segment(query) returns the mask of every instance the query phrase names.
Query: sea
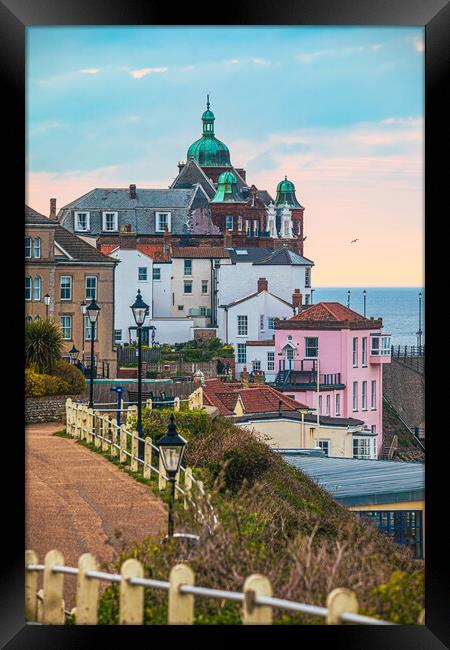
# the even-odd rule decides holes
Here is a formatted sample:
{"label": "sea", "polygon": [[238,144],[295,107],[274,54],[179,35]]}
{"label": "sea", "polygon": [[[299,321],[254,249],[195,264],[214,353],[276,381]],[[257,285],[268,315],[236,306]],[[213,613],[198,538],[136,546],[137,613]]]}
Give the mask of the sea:
{"label": "sea", "polygon": [[424,288],[407,287],[316,287],[313,294],[313,302],[339,302],[347,306],[348,293],[350,289],[350,308],[363,315],[364,305],[363,292],[366,288],[366,317],[383,317],[383,332],[391,335],[391,345],[400,345],[417,346],[417,332],[419,328],[419,292],[422,292],[421,313],[422,345],[425,345],[425,328],[424,321],[425,293]]}

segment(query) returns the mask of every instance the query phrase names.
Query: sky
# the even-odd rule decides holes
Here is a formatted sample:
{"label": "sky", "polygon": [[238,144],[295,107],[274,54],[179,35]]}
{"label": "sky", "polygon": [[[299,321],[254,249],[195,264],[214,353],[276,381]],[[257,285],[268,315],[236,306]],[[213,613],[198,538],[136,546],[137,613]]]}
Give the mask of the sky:
{"label": "sky", "polygon": [[173,180],[190,144],[201,136],[201,114],[205,109],[206,93],[210,93],[216,136],[230,147],[232,165],[247,169],[247,181],[275,197],[277,183],[286,176],[295,183],[298,201],[304,206],[305,256],[314,261],[313,286],[423,286],[424,274],[424,203],[423,180],[424,117],[424,28],[388,27],[27,27],[26,112],[26,204],[48,216],[50,197],[55,197],[59,208],[96,187],[118,187],[167,188]]}

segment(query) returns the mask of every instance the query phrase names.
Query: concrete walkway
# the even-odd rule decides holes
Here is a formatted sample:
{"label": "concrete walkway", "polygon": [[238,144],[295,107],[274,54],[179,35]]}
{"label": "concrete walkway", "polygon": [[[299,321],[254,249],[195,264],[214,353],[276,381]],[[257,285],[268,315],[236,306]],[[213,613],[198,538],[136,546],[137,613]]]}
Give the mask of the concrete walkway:
{"label": "concrete walkway", "polygon": [[[150,492],[148,487],[139,483],[102,456],[81,446],[73,440],[54,436],[54,432],[64,429],[64,424],[53,423],[49,424],[31,425],[26,428],[26,548],[34,550],[38,555],[38,561],[43,562],[46,552],[56,547],[63,553],[66,565],[77,566],[79,556],[87,551],[94,554],[99,562],[113,560],[124,542],[141,542],[145,536],[154,535],[158,541],[164,536],[167,526],[167,515],[163,504]],[[66,575],[64,591],[67,607],[74,605],[76,577]]]}

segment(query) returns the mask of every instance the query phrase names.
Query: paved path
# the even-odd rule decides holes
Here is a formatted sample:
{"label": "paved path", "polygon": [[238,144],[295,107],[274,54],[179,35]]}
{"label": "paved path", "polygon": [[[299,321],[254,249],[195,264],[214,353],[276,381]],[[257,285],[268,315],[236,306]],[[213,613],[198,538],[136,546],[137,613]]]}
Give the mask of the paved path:
{"label": "paved path", "polygon": [[[102,456],[81,446],[73,440],[51,435],[64,428],[64,424],[52,423],[28,426],[26,430],[26,548],[32,548],[38,555],[38,561],[42,562],[47,551],[56,547],[63,553],[66,565],[77,566],[78,557],[85,552],[93,553],[99,562],[113,560],[124,542],[142,541],[145,536],[154,535],[159,539],[166,533],[167,517],[163,504],[150,492],[148,487],[139,483]],[[66,575],[64,592],[67,606],[73,607],[76,577]]]}

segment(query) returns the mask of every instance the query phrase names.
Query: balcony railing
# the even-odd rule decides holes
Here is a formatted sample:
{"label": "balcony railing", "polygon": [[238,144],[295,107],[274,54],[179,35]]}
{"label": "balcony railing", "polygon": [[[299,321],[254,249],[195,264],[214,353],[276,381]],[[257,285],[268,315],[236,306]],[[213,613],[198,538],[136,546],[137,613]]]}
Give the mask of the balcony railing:
{"label": "balcony railing", "polygon": [[196,317],[210,317],[211,315],[211,309],[209,308],[203,308],[199,307],[201,308],[190,308],[189,311],[189,316]]}
{"label": "balcony railing", "polygon": [[[288,369],[283,369],[278,372],[275,381],[275,385],[280,387],[285,386],[301,388],[314,388],[317,384],[317,373],[315,370],[307,371]],[[341,373],[319,373],[319,386],[341,386]]]}

